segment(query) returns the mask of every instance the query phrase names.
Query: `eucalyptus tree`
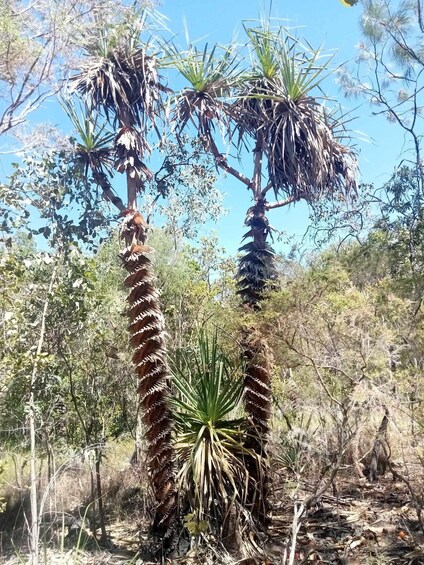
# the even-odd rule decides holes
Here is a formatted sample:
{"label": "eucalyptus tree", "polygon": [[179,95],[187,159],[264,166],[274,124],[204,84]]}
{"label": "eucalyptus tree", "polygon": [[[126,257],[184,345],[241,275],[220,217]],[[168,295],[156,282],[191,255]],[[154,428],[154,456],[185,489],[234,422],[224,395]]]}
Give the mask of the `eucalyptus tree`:
{"label": "eucalyptus tree", "polygon": [[[192,45],[184,53],[175,46],[168,47],[169,64],[177,68],[188,84],[175,98],[172,117],[178,134],[193,123],[206,149],[213,155],[216,165],[237,179],[250,193],[252,205],[247,212],[245,223],[248,229],[243,239],[249,239],[240,249],[238,291],[249,320],[243,329],[242,342],[246,364],[244,383],[244,403],[249,423],[246,445],[260,455],[264,463],[261,469],[251,460],[246,462],[259,488],[252,489],[250,504],[253,512],[262,523],[267,523],[267,499],[266,445],[271,405],[271,353],[255,326],[254,317],[249,315],[259,309],[266,290],[270,288],[275,278],[274,252],[268,241],[272,228],[267,217],[269,211],[302,200],[309,202],[348,194],[356,190],[356,160],[353,151],[343,144],[344,126],[315,94],[322,81],[329,73],[329,56],[322,62],[322,52],[304,45],[283,28],[273,30],[267,24],[256,27],[245,26],[251,64],[244,70],[233,46],[198,49]],[[239,157],[253,150],[252,172],[247,174],[229,162],[229,157],[220,147],[219,132],[230,146],[237,145]],[[270,202],[269,194],[276,198]]]}
{"label": "eucalyptus tree", "polygon": [[[86,45],[86,59],[71,81],[73,91],[83,99],[87,112],[78,129],[88,134],[83,143],[76,147],[76,151],[87,172],[90,171],[93,179],[102,189],[105,197],[116,206],[122,219],[121,236],[124,246],[121,253],[124,267],[129,272],[124,285],[130,290],[128,295],[131,342],[134,351],[133,360],[138,378],[138,389],[148,443],[148,464],[152,486],[157,503],[152,531],[161,536],[164,547],[169,545],[175,525],[176,507],[176,495],[174,469],[174,451],[172,443],[172,419],[168,404],[169,390],[169,373],[166,358],[164,322],[155,285],[151,262],[148,256],[150,250],[146,245],[147,223],[137,208],[137,197],[147,180],[152,179],[152,173],[144,161],[149,151],[148,136],[161,110],[162,95],[166,90],[158,74],[158,66],[151,44],[139,38],[146,25],[146,12],[135,17],[123,21],[120,26],[102,28],[98,35],[92,35]],[[111,185],[112,169],[126,176],[126,204],[117,196]],[[100,117],[118,128],[111,148],[106,133],[101,133],[93,127]]]}

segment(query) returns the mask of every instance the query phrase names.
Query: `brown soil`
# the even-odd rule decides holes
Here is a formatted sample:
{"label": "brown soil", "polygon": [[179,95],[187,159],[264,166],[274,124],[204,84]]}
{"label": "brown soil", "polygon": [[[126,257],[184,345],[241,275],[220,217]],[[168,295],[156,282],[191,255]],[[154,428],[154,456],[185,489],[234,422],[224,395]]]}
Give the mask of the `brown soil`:
{"label": "brown soil", "polygon": [[[334,495],[324,495],[319,503],[302,519],[297,538],[295,557],[295,564],[308,563],[343,565],[381,565],[385,564],[404,565],[424,564],[424,536],[417,519],[417,515],[406,485],[387,476],[372,484],[363,479],[356,479],[340,482]],[[117,565],[130,564],[137,565],[158,562],[136,554],[139,548],[148,545],[147,531],[140,534],[140,525],[124,521],[111,524],[108,528],[110,539],[109,548],[100,548],[88,534],[79,539],[79,549],[65,544],[60,551],[47,548],[41,552],[40,564],[93,565]],[[231,560],[229,556],[220,556],[213,552],[187,552],[187,543],[184,549],[184,554],[165,561],[169,563],[185,563],[205,565],[209,563],[237,563],[241,565],[275,565],[283,563],[282,556],[292,528],[293,514],[288,499],[274,505],[274,515],[267,542],[264,546],[250,534],[252,544],[262,556],[255,559],[245,559]],[[3,550],[0,562],[10,565],[28,562],[24,550],[17,551],[9,546],[9,551]]]}
{"label": "brown soil", "polygon": [[[411,565],[424,564],[424,536],[417,519],[417,515],[406,485],[401,482],[395,482],[389,477],[383,477],[376,483],[370,483],[363,479],[339,485],[335,496],[324,495],[317,506],[309,511],[308,515],[303,519],[297,538],[296,553],[296,563],[311,562],[336,565],[347,564],[352,565],[361,564],[376,565],[382,564]],[[286,537],[292,523],[292,515],[286,513],[281,515],[276,512],[271,532],[274,539],[274,556],[277,549],[278,540]]]}

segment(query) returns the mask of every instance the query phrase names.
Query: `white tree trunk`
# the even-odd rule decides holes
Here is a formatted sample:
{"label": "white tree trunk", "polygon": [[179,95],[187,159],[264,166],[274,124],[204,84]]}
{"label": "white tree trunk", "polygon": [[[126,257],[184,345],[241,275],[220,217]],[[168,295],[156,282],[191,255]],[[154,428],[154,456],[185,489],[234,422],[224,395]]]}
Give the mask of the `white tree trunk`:
{"label": "white tree trunk", "polygon": [[37,378],[38,362],[42,350],[45,333],[45,325],[49,300],[52,291],[56,273],[56,267],[54,267],[52,272],[48,292],[44,304],[41,321],[40,333],[30,381],[30,393],[28,405],[28,414],[30,438],[30,494],[31,520],[29,532],[30,536],[30,565],[38,565],[39,523],[37,493],[37,472],[36,465],[37,461],[36,450],[36,418],[35,387]]}

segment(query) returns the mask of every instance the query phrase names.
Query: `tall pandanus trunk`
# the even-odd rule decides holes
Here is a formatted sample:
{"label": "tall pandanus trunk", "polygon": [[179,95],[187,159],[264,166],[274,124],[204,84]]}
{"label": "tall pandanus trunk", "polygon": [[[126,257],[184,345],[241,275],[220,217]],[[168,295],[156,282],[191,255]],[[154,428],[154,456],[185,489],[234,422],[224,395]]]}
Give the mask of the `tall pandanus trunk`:
{"label": "tall pandanus trunk", "polygon": [[[137,373],[142,417],[145,426],[148,445],[147,460],[150,482],[156,501],[156,509],[152,532],[159,535],[164,546],[170,546],[176,522],[176,495],[172,438],[172,420],[168,402],[170,391],[170,375],[166,361],[164,322],[155,286],[152,267],[145,244],[147,226],[137,208],[137,197],[153,174],[144,161],[149,151],[148,136],[153,127],[157,132],[156,120],[163,112],[162,94],[168,90],[161,82],[156,57],[150,54],[150,42],[144,44],[139,35],[144,30],[146,13],[142,10],[134,20],[134,14],[123,14],[121,25],[106,27],[92,35],[86,46],[86,58],[72,79],[73,91],[82,97],[87,110],[87,119],[77,130],[84,132],[85,146],[80,152],[86,171],[91,168],[94,179],[101,187],[106,198],[117,206],[123,219],[121,236],[126,245],[121,255],[128,274],[125,283],[129,290],[128,296],[131,342],[134,349],[133,359]],[[114,193],[109,183],[112,161],[114,169],[126,176],[127,199],[126,206]],[[100,115],[110,124],[117,127],[113,152],[109,146],[109,136],[102,140],[102,127],[98,133],[95,126]]]}
{"label": "tall pandanus trunk", "polygon": [[[264,339],[256,327],[248,324],[242,330],[242,348],[245,361],[244,386],[244,402],[247,418],[247,425],[245,447],[257,453],[258,458],[246,457],[246,465],[252,479],[248,503],[254,518],[265,528],[269,522],[269,504],[268,500],[269,478],[266,450],[272,397],[271,384],[270,356]],[[244,237],[251,240],[240,248],[243,253],[239,265],[238,293],[241,297],[243,306],[247,313],[259,310],[264,291],[270,288],[276,276],[273,250],[266,240],[269,232],[269,227],[265,212],[265,202],[260,198],[253,207],[249,209],[245,223],[250,228]]]}
{"label": "tall pandanus trunk", "polygon": [[170,547],[176,525],[177,498],[175,480],[175,459],[172,439],[173,431],[173,421],[169,406],[170,384],[170,373],[167,365],[164,320],[161,310],[151,261],[148,256],[150,250],[145,244],[146,226],[140,213],[133,210],[126,210],[122,232],[122,237],[127,245],[121,255],[125,269],[129,272],[124,284],[129,289],[128,300],[129,329],[131,345],[134,351],[133,360],[138,380],[138,391],[147,442],[147,464],[151,486],[156,500],[155,515],[151,532],[161,537],[165,549]]}
{"label": "tall pandanus trunk", "polygon": [[166,358],[165,324],[159,301],[152,264],[148,256],[150,249],[145,245],[148,227],[141,213],[136,210],[137,194],[144,186],[144,181],[153,175],[142,160],[148,144],[138,131],[128,109],[120,109],[117,113],[120,129],[115,140],[116,159],[115,167],[118,171],[126,173],[128,209],[120,213],[124,219],[120,235],[126,246],[121,254],[125,268],[129,273],[123,284],[130,290],[127,298],[130,323],[129,328],[131,345],[134,351],[133,358],[138,380],[138,394],[147,442],[147,464],[150,483],[156,502],[155,515],[151,530],[153,534],[161,537],[165,549],[170,548],[176,526],[177,498],[175,479],[175,453],[172,440],[173,420],[169,406],[170,384],[170,375]]}

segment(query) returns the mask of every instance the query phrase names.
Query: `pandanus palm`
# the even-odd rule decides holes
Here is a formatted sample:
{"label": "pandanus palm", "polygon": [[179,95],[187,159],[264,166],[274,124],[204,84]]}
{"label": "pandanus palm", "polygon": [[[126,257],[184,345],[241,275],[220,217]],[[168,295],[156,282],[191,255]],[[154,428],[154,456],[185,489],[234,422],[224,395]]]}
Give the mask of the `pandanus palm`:
{"label": "pandanus palm", "polygon": [[[240,73],[233,51],[228,49],[217,55],[216,49],[201,51],[192,46],[185,54],[174,48],[169,51],[170,59],[189,84],[176,99],[173,118],[180,131],[190,122],[194,123],[205,146],[214,156],[216,165],[235,177],[249,189],[253,201],[245,220],[248,231],[243,238],[248,240],[241,248],[242,254],[239,265],[238,291],[246,312],[258,310],[265,291],[275,278],[274,253],[267,240],[271,230],[266,214],[269,210],[287,205],[302,199],[311,202],[321,198],[330,198],[338,194],[348,194],[356,189],[355,175],[356,161],[353,152],[341,143],[338,133],[339,125],[312,94],[326,75],[328,63],[320,64],[320,52],[305,48],[283,29],[272,31],[266,25],[256,28],[246,28],[252,63],[247,71]],[[262,337],[251,322],[242,329],[242,340],[246,365],[244,383],[244,402],[249,424],[246,445],[260,456],[264,464],[262,469],[247,458],[246,463],[260,488],[251,494],[251,510],[262,523],[267,523],[267,496],[266,447],[271,405],[270,354]],[[231,143],[236,136],[238,148],[253,147],[253,173],[247,175],[230,165],[226,156],[218,148],[216,133],[218,127]],[[275,202],[268,201],[270,190],[274,193]]]}
{"label": "pandanus palm", "polygon": [[[116,205],[123,220],[121,235],[124,245],[121,255],[128,274],[125,283],[129,290],[128,296],[131,342],[134,351],[133,360],[138,378],[138,389],[148,444],[148,466],[153,490],[157,502],[152,532],[161,535],[165,545],[169,544],[175,524],[176,510],[176,497],[174,467],[174,450],[172,444],[172,419],[168,403],[170,386],[168,366],[166,360],[164,322],[160,307],[150,260],[148,256],[149,248],[145,246],[147,225],[137,207],[137,195],[151,174],[143,159],[149,150],[147,134],[154,125],[161,106],[161,96],[165,88],[160,82],[155,57],[149,54],[149,45],[139,43],[139,31],[126,26],[124,35],[122,28],[110,30],[88,43],[86,60],[72,80],[72,89],[84,102],[89,116],[101,115],[110,123],[118,127],[112,152],[101,153],[104,147],[98,138],[96,147],[77,146],[76,150],[89,168],[93,179],[102,189],[106,198]],[[114,194],[109,179],[112,166],[117,171],[126,175],[127,197],[126,205]]]}

